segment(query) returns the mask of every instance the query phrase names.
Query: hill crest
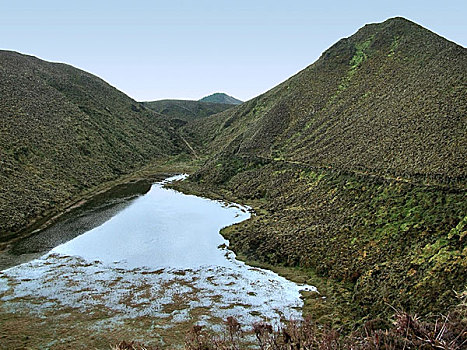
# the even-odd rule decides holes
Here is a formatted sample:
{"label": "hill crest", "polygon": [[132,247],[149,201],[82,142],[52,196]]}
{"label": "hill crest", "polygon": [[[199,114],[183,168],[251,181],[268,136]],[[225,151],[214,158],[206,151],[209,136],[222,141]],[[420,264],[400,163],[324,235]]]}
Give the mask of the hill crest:
{"label": "hill crest", "polygon": [[279,158],[310,165],[331,167],[342,170],[363,171],[407,178],[430,178],[437,181],[465,181],[467,174],[466,158],[461,155],[467,153],[465,82],[467,78],[467,50],[408,20],[396,17],[377,24],[365,25],[352,36],[340,40],[325,51],[317,61],[292,77],[265,93],[212,119],[201,121],[199,127],[204,132],[211,127],[210,135],[216,135],[213,143],[207,145],[208,149],[221,151],[216,154],[254,155],[272,159]]}
{"label": "hill crest", "polygon": [[176,119],[183,123],[188,121],[206,117],[226,110],[233,107],[233,105],[222,103],[205,102],[189,100],[164,99],[164,100],[142,102],[143,106],[144,106],[171,119]]}
{"label": "hill crest", "polygon": [[243,103],[243,101],[237,99],[224,93],[215,93],[208,96],[204,97],[199,100],[200,102],[204,102],[219,103],[237,105]]}

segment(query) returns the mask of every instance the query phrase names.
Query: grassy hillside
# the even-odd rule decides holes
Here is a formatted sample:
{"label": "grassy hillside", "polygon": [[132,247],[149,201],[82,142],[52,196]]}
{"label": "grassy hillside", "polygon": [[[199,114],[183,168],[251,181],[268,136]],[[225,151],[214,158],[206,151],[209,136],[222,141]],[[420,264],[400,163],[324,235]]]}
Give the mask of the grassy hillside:
{"label": "grassy hillside", "polygon": [[75,198],[82,192],[105,182],[135,171],[147,163],[185,152],[186,147],[166,120],[93,75],[64,64],[51,63],[29,56],[7,51],[0,51],[0,189],[0,240],[8,239],[35,219],[52,210],[65,201]]}
{"label": "grassy hillside", "polygon": [[207,121],[200,121],[201,137],[208,126],[215,137],[211,150],[227,143],[224,151],[241,155],[255,154],[270,158],[281,158],[313,165],[322,165],[349,170],[361,170],[413,178],[428,178],[438,181],[464,181],[466,176],[467,119],[465,94],[467,75],[466,49],[444,39],[414,23],[397,17],[380,24],[366,25],[351,37],[341,40],[323,53],[319,60],[288,80],[266,93]]}
{"label": "grassy hillside", "polygon": [[171,118],[171,120],[176,121],[181,125],[183,125],[187,122],[199,118],[203,118],[226,110],[233,107],[232,105],[221,103],[202,102],[198,101],[184,100],[158,100],[160,101],[141,102],[144,106],[156,112]]}
{"label": "grassy hillside", "polygon": [[257,217],[224,231],[236,252],[251,260],[308,271],[310,276],[317,274],[341,286],[346,292],[328,296],[329,303],[335,299],[339,305],[320,313],[328,322],[353,324],[361,319],[391,314],[393,306],[419,313],[443,312],[456,303],[456,292],[464,291],[467,284],[467,202],[466,198],[467,110],[467,50],[403,18],[394,18],[378,24],[367,25],[349,38],[342,39],[322,54],[318,61],[270,91],[235,108],[185,126],[186,137],[202,141],[199,147],[212,157],[185,187],[192,191],[211,190],[223,196],[251,203],[257,211]]}
{"label": "grassy hillside", "polygon": [[219,103],[225,104],[236,105],[243,103],[242,101],[235,98],[224,93],[215,93],[213,94],[205,97],[199,100],[200,102]]}

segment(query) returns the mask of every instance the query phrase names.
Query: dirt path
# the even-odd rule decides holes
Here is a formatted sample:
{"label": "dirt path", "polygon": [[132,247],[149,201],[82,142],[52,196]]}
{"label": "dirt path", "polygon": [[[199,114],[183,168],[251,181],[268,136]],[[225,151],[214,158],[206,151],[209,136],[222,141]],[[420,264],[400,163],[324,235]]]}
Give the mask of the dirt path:
{"label": "dirt path", "polygon": [[179,133],[179,135],[182,140],[190,150],[193,154],[196,159],[199,159],[199,157],[197,153],[187,140]]}
{"label": "dirt path", "polygon": [[[381,174],[373,173],[369,170],[363,171],[363,170],[341,169],[348,173],[352,173],[356,175],[361,175],[369,177],[385,179],[386,180],[398,182],[402,182],[410,184],[426,186],[426,187],[447,188],[461,190],[465,190],[466,188],[462,186],[454,185],[449,185],[433,181],[429,182],[426,180],[405,178],[401,176],[395,176],[387,174]],[[295,161],[284,159],[275,159],[262,156],[256,157],[262,159],[268,162],[281,162],[286,164],[299,166],[303,167],[327,170],[338,169],[331,166],[318,166],[306,163],[306,162]]]}

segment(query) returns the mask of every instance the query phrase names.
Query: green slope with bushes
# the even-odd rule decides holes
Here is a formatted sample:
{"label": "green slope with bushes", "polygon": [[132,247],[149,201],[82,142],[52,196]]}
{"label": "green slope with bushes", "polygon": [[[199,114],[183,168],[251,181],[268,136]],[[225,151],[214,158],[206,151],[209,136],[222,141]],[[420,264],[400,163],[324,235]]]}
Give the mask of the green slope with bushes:
{"label": "green slope with bushes", "polygon": [[456,294],[465,291],[467,280],[466,186],[467,122],[467,50],[403,18],[394,18],[378,24],[367,25],[350,37],[339,41],[325,52],[315,63],[270,91],[235,108],[184,126],[185,138],[198,141],[198,147],[211,157],[184,187],[193,192],[210,190],[223,196],[253,205],[258,216],[224,231],[235,251],[247,259],[275,265],[301,269],[347,287],[349,297],[340,299],[345,311],[330,322],[357,325],[363,320],[392,314],[394,307],[417,313],[444,312],[457,302]]}
{"label": "green slope with bushes", "polygon": [[133,100],[97,77],[68,65],[48,62],[29,56],[7,51],[0,51],[0,190],[0,240],[6,241],[37,218],[52,212],[64,202],[78,198],[81,193],[105,182],[133,172],[150,162],[157,162],[177,154],[185,153],[186,146],[166,119]]}
{"label": "green slope with bushes", "polygon": [[379,24],[366,25],[351,37],[341,40],[326,51],[316,62],[288,80],[264,94],[220,115],[190,125],[190,132],[199,131],[196,137],[205,137],[207,127],[214,142],[208,143],[208,151],[222,148],[225,154],[250,155],[301,162],[312,165],[333,167],[344,170],[363,171],[393,176],[439,182],[463,182],[466,176],[466,113],[465,85],[467,72],[466,49],[441,37],[403,18],[395,18]]}

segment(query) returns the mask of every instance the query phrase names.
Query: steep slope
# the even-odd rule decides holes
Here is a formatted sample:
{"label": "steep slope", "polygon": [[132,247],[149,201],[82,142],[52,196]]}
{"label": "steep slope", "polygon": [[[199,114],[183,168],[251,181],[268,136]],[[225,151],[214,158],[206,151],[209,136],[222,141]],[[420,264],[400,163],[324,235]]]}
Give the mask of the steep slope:
{"label": "steep slope", "polygon": [[379,24],[366,25],[350,38],[341,40],[325,52],[317,62],[270,91],[208,122],[200,122],[204,131],[208,124],[216,136],[215,149],[228,138],[231,142],[225,150],[240,155],[254,154],[274,158],[280,157],[313,165],[325,165],[341,169],[370,171],[408,177],[430,177],[448,181],[465,178],[467,170],[465,152],[467,147],[465,86],[467,71],[466,49],[446,40],[408,20],[397,18]]}
{"label": "steep slope", "polygon": [[49,63],[33,57],[7,51],[0,51],[0,186],[1,190],[0,205],[0,240],[6,240],[31,222],[56,206],[99,184],[135,170],[151,161],[164,158],[185,151],[184,145],[164,118],[149,110],[95,76],[65,64]]}
{"label": "steep slope", "polygon": [[243,103],[243,101],[237,99],[224,93],[215,93],[213,94],[205,97],[199,100],[201,102],[219,103],[226,104],[237,105]]}
{"label": "steep slope", "polygon": [[223,103],[216,103],[185,100],[158,100],[160,101],[141,102],[144,106],[156,112],[166,116],[173,120],[178,120],[181,124],[185,124],[187,122],[199,118],[203,118],[223,111],[233,107],[232,105]]}
{"label": "steep slope", "polygon": [[330,322],[358,323],[360,319],[391,313],[390,305],[421,313],[443,312],[457,301],[455,292],[463,292],[467,283],[467,235],[465,229],[467,221],[466,181],[467,127],[467,50],[403,18],[394,18],[378,24],[367,25],[350,37],[339,41],[329,49],[313,64],[270,91],[235,108],[185,126],[186,137],[203,141],[204,151],[212,157],[185,186],[192,191],[209,189],[240,201],[249,201],[259,214],[249,221],[235,226],[225,231],[233,249],[247,258],[275,265],[308,268],[319,275],[347,286],[347,292],[327,299],[339,299],[341,314],[338,307],[324,309],[320,314]]}

